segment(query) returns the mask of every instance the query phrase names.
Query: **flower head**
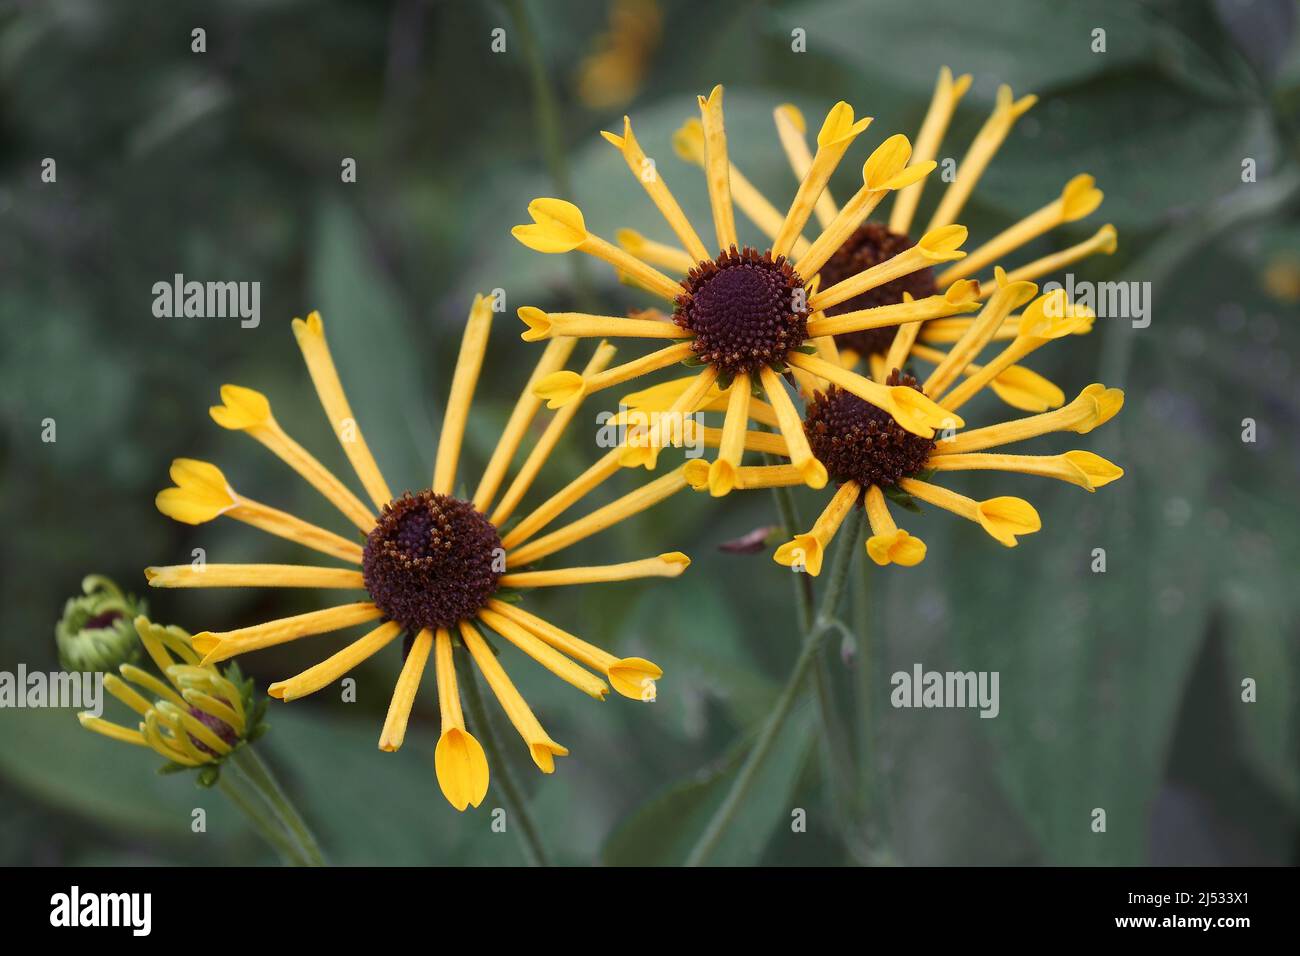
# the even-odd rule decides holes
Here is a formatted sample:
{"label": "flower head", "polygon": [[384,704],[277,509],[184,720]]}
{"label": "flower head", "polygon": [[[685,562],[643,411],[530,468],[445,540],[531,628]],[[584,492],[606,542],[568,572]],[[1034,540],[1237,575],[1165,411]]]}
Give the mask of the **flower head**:
{"label": "flower head", "polygon": [[189,634],[177,627],[155,624],[142,614],[132,620],[133,630],[163,679],[134,664],[123,663],[116,674],[105,675],[105,689],[140,717],[135,729],[84,713],[78,715],[83,727],[113,739],[150,748],[168,761],[163,771],[202,767],[198,782],[208,786],[215,782],[219,763],[242,743],[256,739],[261,734],[264,706],[252,702],[253,683],[243,677],[233,662],[223,670],[202,661]]}
{"label": "flower head", "polygon": [[[370,502],[364,501],[279,426],[264,395],[227,384],[211,417],[224,428],[247,433],[296,471],[357,528],[350,536],[330,531],[242,495],[214,464],[179,458],[171,467],[172,486],[156,496],[159,511],[192,525],[227,516],[340,560],[348,566],[207,564],[152,568],[145,571],[153,587],[303,587],[363,592],[362,599],[236,630],[196,633],[192,643],[206,665],[257,649],[366,623],[373,628],[347,647],[293,677],[271,684],[269,695],[286,702],[317,692],[392,643],[403,648],[403,662],[378,745],[384,752],[400,749],[424,670],[433,657],[442,729],[435,756],[437,777],[448,801],[459,810],[479,805],[487,792],[489,772],[483,749],[467,727],[461,710],[454,656],[458,648],[474,661],[541,770],[550,774],[567,749],[550,737],[509,678],[482,630],[488,629],[560,678],[599,700],[611,689],[632,699],[652,700],[661,669],[641,657],[618,658],[509,601],[515,590],[680,574],[690,562],[677,552],[606,566],[536,569],[534,564],[680,491],[686,482],[679,468],[596,510],[547,533],[540,533],[622,467],[620,447],[506,529],[579,405],[570,400],[549,422],[508,486],[506,476],[542,404],[536,385],[562,370],[578,340],[567,335],[549,342],[513,411],[472,497],[455,493],[461,447],[494,316],[490,299],[478,296],[465,326],[429,487],[394,495],[367,446],[340,384],[318,312],[292,326],[325,413]],[[555,243],[574,236],[562,208],[538,225]],[[614,347],[601,342],[581,372],[585,380],[600,374],[612,360]]]}
{"label": "flower head", "polygon": [[146,612],[146,603],[130,595],[125,595],[114,582],[100,575],[87,575],[82,582],[82,595],[71,598],[66,602],[63,614],[55,627],[56,646],[61,666],[69,671],[104,672],[114,671],[121,663],[136,663],[140,658],[140,645],[132,623],[135,616]]}

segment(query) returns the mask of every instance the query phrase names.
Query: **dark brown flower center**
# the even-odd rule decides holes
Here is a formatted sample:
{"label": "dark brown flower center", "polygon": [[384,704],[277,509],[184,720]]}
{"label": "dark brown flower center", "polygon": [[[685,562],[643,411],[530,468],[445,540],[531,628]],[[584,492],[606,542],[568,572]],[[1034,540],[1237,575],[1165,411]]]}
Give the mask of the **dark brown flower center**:
{"label": "dark brown flower center", "polygon": [[[859,227],[832,255],[821,269],[821,288],[825,289],[843,280],[890,259],[915,245],[909,236],[892,232],[882,224],[868,222]],[[937,290],[932,268],[925,268],[868,291],[826,310],[827,316],[900,303],[906,292],[919,299],[936,294]],[[842,348],[851,348],[863,355],[887,353],[896,333],[896,327],[886,327],[836,335],[836,343]]]}
{"label": "dark brown flower center", "polygon": [[693,348],[699,359],[717,368],[726,378],[741,372],[754,372],[767,365],[783,361],[789,351],[799,346],[806,337],[809,312],[803,280],[784,257],[772,258],[770,252],[762,253],[748,246],[738,251],[734,246],[714,260],[698,264],[683,283],[687,290],[678,296],[673,318],[677,325],[695,334]]}
{"label": "dark brown flower center", "polygon": [[386,505],[374,529],[370,532],[363,550],[363,579],[372,599],[388,618],[399,623],[411,633],[424,629],[454,628],[460,620],[474,617],[494,592],[504,569],[504,553],[497,531],[490,521],[469,502],[424,490],[414,495],[407,493]]}
{"label": "dark brown flower center", "polygon": [[[911,433],[900,427],[891,415],[851,393],[832,385],[826,393],[818,392],[806,410],[804,427],[813,455],[823,463],[831,480],[840,483],[852,480],[864,487],[874,484],[885,488],[895,485],[901,479],[921,472],[935,447],[934,441]],[[893,370],[886,383],[891,386],[903,385],[920,390],[916,379]]]}

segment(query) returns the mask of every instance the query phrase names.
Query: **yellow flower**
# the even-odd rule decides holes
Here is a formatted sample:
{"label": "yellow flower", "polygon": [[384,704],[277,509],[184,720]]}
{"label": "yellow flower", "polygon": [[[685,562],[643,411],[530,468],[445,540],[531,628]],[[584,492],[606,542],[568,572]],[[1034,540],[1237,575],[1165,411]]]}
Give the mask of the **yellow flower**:
{"label": "yellow flower", "polygon": [[[732,198],[744,209],[758,194],[729,162],[722,108],[723,89],[717,86],[708,98],[700,97],[701,121],[679,135],[678,150],[704,165],[717,245],[707,246],[687,219],[654,164],[643,152],[626,117],[622,134],[602,134],[619,152],[680,241],[682,249],[650,242],[625,231],[619,237],[625,249],[589,231],[579,208],[558,199],[537,199],[528,206],[533,222],[513,229],[516,239],[536,251],[554,253],[580,250],[610,263],[623,277],[674,304],[673,321],[520,310],[531,340],[566,334],[680,339],[652,354],[590,377],[558,372],[538,382],[538,391],[553,407],[688,359],[703,368],[667,398],[667,419],[696,412],[725,395],[724,436],[710,482],[715,494],[726,494],[744,450],[741,438],[750,419],[779,426],[803,482],[815,488],[825,485],[826,474],[806,445],[795,406],[778,377],[790,360],[819,339],[809,327],[824,308],[874,286],[962,256],[965,228],[949,224],[929,232],[913,247],[874,268],[823,289],[817,274],[827,259],[889,193],[917,183],[936,166],[932,160],[909,165],[911,145],[901,134],[887,138],[862,166],[862,186],[810,244],[801,234],[838,163],[871,118],[855,119],[853,108],[841,101],[827,115],[797,191],[784,217],[767,203],[760,218],[772,241],[766,253],[738,243]],[[881,386],[862,389],[862,397],[924,435],[951,415],[912,391]],[[955,293],[918,304],[919,318],[957,314],[977,304],[974,283],[961,283]],[[659,265],[686,275],[677,281],[660,271]],[[647,443],[655,448],[662,436],[652,430]],[[653,452],[639,462],[653,465]]]}
{"label": "yellow flower", "polygon": [[[293,321],[293,329],[327,417],[373,507],[361,499],[282,429],[263,394],[227,384],[211,414],[218,425],[249,434],[301,475],[355,525],[360,534],[340,535],[241,495],[214,464],[185,459],[172,463],[173,486],[156,496],[160,512],[194,525],[224,515],[343,561],[349,566],[205,564],[146,569],[153,587],[307,587],[365,591],[365,599],[230,631],[197,633],[192,641],[205,666],[242,653],[371,621],[373,629],[342,650],[300,674],[269,686],[271,696],[288,702],[322,689],[405,633],[406,656],[379,741],[380,750],[395,751],[402,745],[412,704],[431,653],[435,666],[442,730],[435,757],[437,777],[447,800],[459,810],[482,802],[489,782],[484,750],[468,730],[462,715],[453,658],[456,644],[468,651],[542,771],[553,772],[554,758],[569,752],[546,733],[480,634],[485,626],[559,677],[599,700],[610,688],[632,699],[653,700],[660,668],[641,657],[620,658],[503,599],[499,591],[680,574],[690,561],[677,551],[610,566],[530,570],[529,566],[670,496],[686,486],[679,468],[558,529],[538,534],[620,468],[621,449],[614,450],[502,534],[578,406],[573,403],[553,417],[498,501],[508,471],[541,406],[533,386],[566,363],[578,339],[567,336],[550,341],[516,404],[475,491],[468,500],[454,496],[459,454],[494,315],[490,300],[479,295],[471,308],[450,390],[431,485],[425,489],[394,496],[376,464],[352,414],[330,354],[319,313]],[[595,376],[612,360],[614,348],[601,342],[582,374]]]}
{"label": "yellow flower", "polygon": [[141,718],[134,729],[83,712],[77,716],[83,726],[109,738],[150,748],[176,766],[197,767],[218,763],[245,740],[254,739],[260,721],[257,709],[250,706],[251,683],[243,681],[234,664],[224,676],[216,666],[202,661],[189,635],[177,627],[157,625],[141,615],[133,619],[137,635],[166,682],[132,664],[121,664],[118,675],[105,674],[104,688]]}
{"label": "yellow flower", "polygon": [[596,39],[593,52],[580,64],[577,76],[577,92],[583,103],[594,110],[619,106],[631,100],[641,86],[661,36],[662,14],[655,0],[615,0],[611,5],[608,30]]}
{"label": "yellow flower", "polygon": [[[550,253],[580,250],[610,263],[623,279],[673,303],[672,316],[649,312],[636,319],[527,310],[525,339],[536,340],[562,334],[643,337],[675,340],[656,352],[587,380],[568,374],[539,383],[547,400],[556,405],[684,360],[704,366],[698,375],[662,387],[646,410],[688,412],[723,404],[729,441],[722,444],[708,480],[713,495],[727,494],[740,465],[747,420],[780,427],[803,482],[817,488],[827,480],[805,443],[793,405],[774,374],[788,367],[806,401],[816,377],[794,359],[801,355],[848,365],[865,356],[869,367],[838,384],[899,422],[909,432],[928,439],[939,422],[963,423],[924,394],[885,384],[887,376],[910,359],[938,366],[960,364],[967,377],[982,372],[965,354],[976,322],[994,325],[990,340],[1016,339],[1031,280],[1095,253],[1115,251],[1116,231],[1108,224],[1087,241],[1020,266],[997,281],[972,278],[1032,240],[1095,211],[1103,196],[1089,175],[1076,175],[1050,203],[967,254],[961,250],[968,231],[954,221],[1016,120],[1036,102],[1034,96],[1015,99],[1007,87],[1000,89],[994,111],[963,157],[922,235],[914,242],[908,233],[954,109],[971,81],[944,68],[914,148],[905,135],[888,136],[862,166],[862,187],[838,205],[827,188],[831,174],[871,118],[857,119],[850,105],[840,101],[828,113],[810,150],[803,116],[789,104],[774,110],[778,137],[799,183],[784,214],[762,194],[728,157],[720,86],[700,102],[701,118],[688,121],[673,137],[675,153],[705,170],[717,245],[706,245],[674,199],[657,165],[641,148],[626,117],[622,134],[605,133],[657,207],[678,241],[665,243],[626,229],[616,231],[617,246],[588,231],[582,213],[570,203],[542,198],[529,205],[533,223],[516,227],[514,235],[529,248]],[[1023,411],[1042,411],[1061,405],[1065,396],[1054,384],[1011,360],[991,373],[990,387],[1004,401]],[[771,244],[766,253],[738,243],[733,209],[739,208]],[[888,225],[867,219],[890,193],[896,193]],[[810,242],[802,233],[814,215],[820,230]],[[1077,334],[1091,330],[1091,316],[1071,327]],[[947,342],[964,353],[953,357],[936,346]]]}

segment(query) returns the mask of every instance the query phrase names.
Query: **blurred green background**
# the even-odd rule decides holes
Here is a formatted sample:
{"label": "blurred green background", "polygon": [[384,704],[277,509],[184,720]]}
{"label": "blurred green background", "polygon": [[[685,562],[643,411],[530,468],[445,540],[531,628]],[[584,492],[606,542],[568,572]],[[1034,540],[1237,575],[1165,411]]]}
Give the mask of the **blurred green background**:
{"label": "blurred green background", "polygon": [[[1120,252],[1076,268],[1079,277],[1151,281],[1156,310],[1149,329],[1100,319],[1093,334],[1042,351],[1029,363],[1073,394],[1095,380],[1127,390],[1123,414],[1086,440],[1054,435],[1024,451],[1098,450],[1128,472],[1097,495],[1026,477],[971,473],[948,483],[969,495],[1023,494],[1041,510],[1045,530],[1007,552],[972,525],[932,510],[907,522],[930,546],[923,566],[854,572],[856,649],[832,647],[828,664],[841,697],[868,688],[855,741],[868,756],[847,829],[838,825],[825,789],[810,700],[803,701],[717,861],[764,863],[1296,863],[1300,788],[1296,356],[1300,295],[1300,59],[1293,3],[1196,0],[1062,4],[1046,0],[652,4],[661,25],[638,43],[609,44],[609,3],[304,2],[297,0],[108,4],[92,0],[0,3],[0,615],[0,669],[56,667],[52,626],[85,572],[103,572],[139,592],[144,565],[186,561],[195,546],[217,561],[301,561],[300,550],[229,521],[193,528],[166,521],[151,504],[173,456],[213,459],[249,495],[336,528],[321,499],[255,443],[215,427],[205,413],[224,381],[264,390],[286,430],[347,476],[289,331],[288,320],[319,307],[360,424],[394,487],[426,484],[461,326],[474,291],[505,288],[511,311],[497,318],[461,471],[475,479],[539,349],[519,342],[516,305],[619,311],[645,302],[602,268],[527,252],[508,236],[532,197],[571,190],[593,230],[609,237],[623,225],[670,238],[617,154],[597,136],[631,112],[638,136],[701,229],[709,222],[702,176],[672,155],[668,137],[714,83],[724,83],[732,158],[779,205],[794,192],[769,116],[776,103],[794,101],[814,121],[839,98],[877,119],[863,142],[918,128],[940,65],[976,75],[943,150],[959,157],[1003,81],[1042,98],[998,155],[963,217],[976,240],[1048,202],[1073,173],[1093,172],[1107,196],[1100,212],[1035,247],[1046,252],[1115,222]],[[508,739],[553,855],[562,863],[678,863],[730,779],[742,747],[786,679],[797,649],[789,575],[766,554],[728,555],[717,545],[776,520],[766,492],[715,501],[688,493],[565,554],[609,562],[680,547],[696,561],[679,581],[604,585],[535,600],[540,612],[600,645],[653,657],[667,672],[654,706],[589,700],[509,651],[507,664],[550,732],[574,754],[544,779]],[[157,758],[81,731],[71,710],[0,711],[0,863],[262,863],[274,858],[216,793],[155,772]],[[490,864],[521,861],[514,838],[491,832],[488,807],[460,816],[445,804],[432,774],[437,708],[428,679],[400,755],[375,750],[398,661],[382,653],[358,671],[359,702],[342,704],[334,688],[292,705],[273,704],[263,749],[337,863]],[[1001,716],[888,708],[888,673],[913,665],[1001,672]],[[171,591],[148,594],[154,618],[194,630],[231,628],[320,606],[312,593]],[[174,275],[261,282],[262,325],[152,316],[152,284]],[[261,686],[300,671],[343,642],[336,634],[242,658]],[[530,500],[561,485],[593,459],[595,401],[583,410]],[[596,49],[612,50],[595,89],[628,104],[584,96],[578,65]],[[976,425],[1010,414],[992,399],[969,407]],[[847,196],[861,145],[831,185]],[[209,809],[208,833],[189,833],[194,806]],[[642,478],[623,474],[600,494],[606,499]],[[339,182],[344,157],[357,160],[357,183]],[[191,53],[192,28],[207,30],[207,53]],[[1240,702],[1244,677],[1258,681],[1258,702]],[[791,809],[807,810],[807,833],[791,832]],[[43,158],[57,160],[57,183],[40,182]],[[1091,832],[1092,808],[1107,810],[1107,832]],[[1097,547],[1107,550],[1107,574],[1088,570]],[[806,30],[807,53],[791,52],[792,29]],[[1242,419],[1258,422],[1258,441],[1242,443]],[[57,421],[57,443],[40,441],[44,418]],[[1107,52],[1089,49],[1096,27],[1106,29]],[[493,29],[506,30],[507,51],[491,52]],[[800,495],[806,522],[822,498]],[[1259,181],[1241,182],[1248,156]]]}

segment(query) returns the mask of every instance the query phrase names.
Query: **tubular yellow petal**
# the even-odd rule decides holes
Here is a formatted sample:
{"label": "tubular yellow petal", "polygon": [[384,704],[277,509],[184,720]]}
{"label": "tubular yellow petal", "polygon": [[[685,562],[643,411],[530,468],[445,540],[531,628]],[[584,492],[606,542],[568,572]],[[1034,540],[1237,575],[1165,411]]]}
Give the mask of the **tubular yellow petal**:
{"label": "tubular yellow petal", "polygon": [[1121,390],[1094,383],[1085,388],[1071,403],[1057,410],[981,428],[943,439],[940,448],[944,454],[956,454],[1009,444],[1055,431],[1072,431],[1084,435],[1115,415],[1122,406],[1124,396]]}
{"label": "tubular yellow petal", "polygon": [[1124,470],[1106,459],[1093,453],[1080,450],[1075,450],[1066,453],[1062,456],[1086,475],[1093,489],[1101,487],[1114,481],[1123,476]]}
{"label": "tubular yellow petal", "polygon": [[780,546],[774,554],[774,560],[783,565],[802,569],[812,576],[819,575],[825,553],[844,519],[857,501],[861,490],[857,482],[849,481],[840,486],[809,532],[796,535],[793,540]]}
{"label": "tubular yellow petal", "polygon": [[819,576],[824,557],[824,547],[819,537],[811,532],[794,535],[792,540],[779,546],[774,553],[774,560],[779,564],[803,571],[814,577]]}
{"label": "tubular yellow petal", "polygon": [[907,493],[981,525],[988,534],[1007,547],[1016,547],[1017,536],[1041,530],[1041,522],[1037,513],[1030,504],[1022,499],[1011,497],[1000,497],[978,502],[944,488],[914,479],[904,479],[898,484]]}
{"label": "tubular yellow petal", "polygon": [[224,701],[212,695],[189,688],[182,690],[182,694],[187,704],[203,713],[222,721],[231,727],[238,734],[242,736],[247,726],[241,709],[237,710],[231,707]]}
{"label": "tubular yellow petal", "polygon": [[[1091,492],[1096,488],[1089,475],[1081,466],[1064,455],[1040,456],[976,453],[933,455],[927,463],[927,467],[939,471],[995,470],[1061,479]],[[1097,458],[1108,466],[1110,462]]]}
{"label": "tubular yellow petal", "polygon": [[336,477],[315,458],[284,432],[272,416],[267,398],[253,390],[231,385],[222,385],[221,394],[224,405],[210,407],[211,417],[222,427],[247,433],[287,464],[332,503],[362,531],[368,533],[374,525],[375,517],[365,505]]}
{"label": "tubular yellow petal", "polygon": [[165,489],[156,496],[156,506],[161,513],[183,523],[197,525],[211,520],[234,507],[236,496],[220,469],[210,463],[192,459],[178,458],[172,462],[169,474],[176,487]]}
{"label": "tubular yellow petal", "polygon": [[749,373],[738,373],[728,391],[728,402],[719,449],[718,459],[710,465],[709,486],[711,495],[718,498],[727,494],[734,488],[735,470],[740,466],[744,451],[749,417],[748,412],[751,395],[751,381]]}
{"label": "tubular yellow petal", "polygon": [[803,275],[814,275],[852,234],[891,190],[924,177],[935,167],[932,161],[904,170],[910,151],[910,144],[905,136],[897,135],[890,138],[871,155],[862,168],[863,184],[795,264],[796,271]]}
{"label": "tubular yellow petal", "polygon": [[722,101],[723,97],[723,87],[717,84],[706,98],[702,96],[698,98],[704,135],[706,180],[719,249],[725,250],[737,244],[737,238],[730,192],[729,165]]}
{"label": "tubular yellow petal", "polygon": [[925,381],[923,388],[928,395],[940,396],[960,376],[968,364],[975,359],[1012,309],[1024,304],[1038,291],[1033,283],[1008,282],[1003,271],[998,270],[998,289],[980,312],[976,319]]}
{"label": "tubular yellow petal", "polygon": [[[1065,401],[1063,392],[1052,382],[1031,370],[1019,365],[1013,365],[1000,372],[989,385],[1002,401],[1018,409],[1033,412],[1040,412],[1059,407]],[[947,353],[927,346],[914,345],[910,351],[911,356],[936,364],[942,362]],[[970,362],[963,371],[964,376],[973,376],[982,373],[983,366]]]}
{"label": "tubular yellow petal", "polygon": [[905,386],[886,386],[813,356],[792,352],[786,357],[790,364],[803,368],[851,392],[869,403],[890,413],[901,427],[922,437],[933,437],[936,429],[960,428],[965,424],[960,417],[938,405],[921,392]]}
{"label": "tubular yellow petal", "polygon": [[491,599],[488,604],[489,609],[524,628],[559,651],[602,673],[618,693],[631,699],[650,701],[655,699],[655,681],[662,677],[662,670],[650,661],[637,657],[619,658],[514,605]]}
{"label": "tubular yellow petal", "polygon": [[237,495],[237,504],[226,512],[227,516],[274,535],[359,565],[362,559],[362,546],[287,513],[244,497]]}
{"label": "tubular yellow petal", "polygon": [[207,664],[223,661],[242,653],[280,644],[303,637],[327,633],[379,618],[384,615],[373,602],[356,602],[306,613],[226,632],[202,632],[195,634],[192,640],[194,649],[204,656],[202,663]]}
{"label": "tubular yellow petal", "polygon": [[112,723],[102,718],[96,717],[81,711],[77,716],[82,727],[111,739],[140,746],[149,747],[150,745],[140,731],[129,729]]}
{"label": "tubular yellow petal", "polygon": [[651,558],[611,565],[580,567],[539,571],[509,573],[502,576],[499,583],[503,587],[525,588],[621,581],[647,577],[678,577],[690,564],[690,558],[681,552],[670,552]]}
{"label": "tubular yellow petal", "polygon": [[545,253],[561,253],[576,250],[588,236],[581,211],[573,204],[563,200],[552,198],[537,198],[529,204],[528,211],[533,220],[533,224],[519,225],[512,228],[512,235],[522,244],[535,251]]}
{"label": "tubular yellow petal", "polygon": [[220,564],[210,563],[202,566],[182,565],[145,568],[145,575],[150,586],[166,588],[191,587],[282,587],[365,588],[361,571],[323,567],[275,564]]}
{"label": "tubular yellow petal", "polygon": [[491,301],[480,294],[475,296],[463,335],[438,442],[432,485],[435,494],[449,495],[453,493],[458,462],[463,436],[489,336],[493,315]]}
{"label": "tubular yellow petal", "polygon": [[[805,484],[804,471],[791,464],[783,464],[768,466],[746,466],[737,469],[736,480],[736,487],[742,489],[781,487]],[[687,468],[693,463],[687,462]]]}
{"label": "tubular yellow petal", "polygon": [[[786,440],[791,465],[798,469],[808,487],[820,488],[825,486],[827,479],[826,469],[813,455],[808,443],[801,419],[780,377],[768,365],[760,368],[760,380],[769,401],[776,413],[782,435]],[[813,358],[800,353],[792,353],[791,364],[798,364],[793,362],[793,354],[806,358]],[[817,369],[807,369],[815,374]]]}
{"label": "tubular yellow petal", "polygon": [[1083,217],[1095,210],[1102,200],[1102,192],[1095,188],[1093,176],[1082,174],[1071,179],[1064,188],[1060,197],[1000,233],[969,254],[965,260],[941,273],[936,280],[938,287],[943,288],[960,278],[970,275],[998,261],[1027,243],[1061,225]]}
{"label": "tubular yellow petal", "polygon": [[323,408],[334,432],[361,482],[377,508],[381,508],[394,498],[367,445],[349,405],[326,341],[321,317],[318,311],[312,311],[305,321],[297,318],[292,321],[292,328]]}
{"label": "tubular yellow petal", "polygon": [[406,658],[391,700],[378,745],[379,749],[386,752],[394,752],[400,748],[403,742],[415,696],[419,687],[432,645],[432,632],[424,628],[417,635]]}
{"label": "tubular yellow petal", "polygon": [[802,231],[813,210],[814,206],[844,154],[855,139],[872,121],[870,117],[855,121],[853,108],[841,100],[829,111],[817,138],[818,148],[806,173],[802,178],[799,188],[778,234],[772,244],[773,257],[789,254],[796,238]]}
{"label": "tubular yellow petal", "polygon": [[479,621],[505,638],[556,676],[597,700],[603,700],[609,689],[607,684],[584,669],[516,622],[485,608],[479,612]]}
{"label": "tubular yellow petal", "polygon": [[707,366],[699,372],[689,386],[679,395],[665,412],[655,417],[648,428],[637,428],[629,432],[624,440],[619,462],[625,467],[643,466],[651,471],[656,466],[658,454],[665,445],[678,443],[676,436],[686,439],[688,425],[687,417],[700,407],[714,388],[718,375],[717,367]]}
{"label": "tubular yellow petal", "polygon": [[[534,388],[539,381],[564,365],[578,340],[571,338],[558,338],[549,342],[520,395],[474,494],[473,503],[480,512],[487,512],[531,423],[541,406],[541,399],[535,393]],[[520,309],[521,318],[525,309]]]}
{"label": "tubular yellow petal", "polygon": [[927,232],[915,245],[887,260],[811,296],[809,302],[813,309],[822,310],[839,304],[872,289],[940,262],[960,259],[966,254],[958,249],[967,239],[967,228],[959,225],[950,225]]}
{"label": "tubular yellow petal", "polygon": [[152,708],[152,703],[138,693],[115,674],[108,673],[104,674],[104,688],[117,699],[142,716]]}
{"label": "tubular yellow petal", "polygon": [[690,459],[683,464],[682,468],[684,477],[688,485],[695,491],[702,491],[708,488],[713,471],[711,463],[700,459]]}
{"label": "tubular yellow petal", "polygon": [[579,476],[516,524],[502,539],[502,546],[509,550],[518,547],[592,490],[621,469],[622,448],[616,446]]}
{"label": "tubular yellow petal", "polygon": [[123,664],[119,669],[121,676],[132,683],[144,688],[157,698],[164,701],[168,701],[181,708],[186,706],[182,697],[171,687],[149,673],[133,665]]}
{"label": "tubular yellow petal", "polygon": [[695,262],[710,258],[707,250],[660,175],[656,165],[646,157],[634,136],[629,118],[624,116],[624,132],[621,137],[604,131],[601,135],[620,151],[633,174],[641,184],[664,218]]}
{"label": "tubular yellow petal", "polygon": [[546,774],[554,771],[554,757],[568,755],[568,750],[552,740],[542,727],[474,626],[469,621],[461,621],[459,627],[462,639],[511,722],[524,740],[536,765]]}
{"label": "tubular yellow petal", "polygon": [[954,180],[944,194],[928,226],[927,231],[949,224],[955,221],[985,170],[1018,118],[1036,103],[1037,97],[1030,95],[1015,101],[1009,85],[999,87],[995,109],[977,135],[957,168]]}
{"label": "tubular yellow petal", "polygon": [[833,336],[855,331],[899,325],[970,312],[979,307],[979,284],[973,281],[967,280],[961,283],[954,283],[945,293],[883,306],[853,311],[814,319],[808,323],[808,336]]}
{"label": "tubular yellow petal", "polygon": [[556,372],[543,378],[535,387],[536,394],[547,402],[548,408],[557,409],[595,392],[681,362],[692,354],[692,343],[688,341],[674,344],[639,358],[588,377],[569,371]]}
{"label": "tubular yellow petal", "polygon": [[[946,66],[941,68],[934,94],[914,146],[913,157],[917,163],[935,159],[956,106],[970,86],[971,77],[968,73],[954,80],[951,70]],[[924,180],[900,191],[896,197],[889,222],[889,229],[899,235],[908,233],[924,187]]]}
{"label": "tubular yellow petal", "polygon": [[599,316],[580,313],[545,313],[538,309],[525,308],[519,310],[520,317],[531,327],[522,337],[527,341],[535,341],[561,336],[586,337],[626,337],[684,339],[690,338],[694,334],[670,321],[612,316]]}
{"label": "tubular yellow petal", "polygon": [[619,247],[593,234],[589,234],[581,245],[580,250],[613,266],[620,276],[671,302],[682,292],[683,287],[650,265]]}
{"label": "tubular yellow petal", "polygon": [[232,747],[202,722],[188,712],[188,704],[183,704],[179,707],[169,702],[160,701],[156,709],[160,715],[165,715],[173,725],[183,729],[182,733],[188,734],[206,746],[217,755],[223,756],[231,751]]}
{"label": "tubular yellow petal", "polygon": [[[782,435],[764,431],[745,431],[743,434],[744,450],[761,452],[788,457],[788,445]],[[719,447],[722,441],[723,433],[721,429],[705,427],[700,434],[705,447]]]}
{"label": "tubular yellow petal", "polygon": [[694,258],[683,249],[652,240],[633,229],[625,228],[616,231],[615,239],[619,246],[633,256],[653,266],[669,269],[676,273],[684,274],[689,272],[700,260]]}
{"label": "tubular yellow petal", "polygon": [[[774,109],[774,119],[780,141],[797,181],[802,182],[807,176],[814,160],[806,140],[807,124],[802,114],[793,104],[783,104]],[[829,189],[824,189],[814,202],[814,212],[821,227],[825,228],[837,216],[837,208]]]}
{"label": "tubular yellow petal", "polygon": [[[1117,250],[1117,233],[1113,224],[1105,224],[1092,237],[1058,252],[1042,257],[1012,271],[1007,276],[1012,281],[1034,280],[1044,275],[1056,273],[1074,263],[1094,254],[1111,255]],[[992,286],[989,285],[987,294],[992,292]]]}
{"label": "tubular yellow petal", "polygon": [[[493,524],[499,526],[507,520],[531,487],[533,482],[580,407],[580,403],[575,401],[567,404],[554,415],[489,519]],[[597,348],[583,371],[584,380],[590,381],[606,367],[614,356],[616,349],[603,341]]]}
{"label": "tubular yellow petal", "polygon": [[686,485],[681,468],[676,469],[581,518],[549,534],[528,543],[507,554],[507,568],[514,568],[528,565],[603,530],[644,510],[683,489]]}
{"label": "tubular yellow petal", "polygon": [[386,646],[402,632],[402,626],[390,620],[328,658],[294,677],[273,683],[268,688],[268,695],[287,702],[309,695],[331,684]]}

